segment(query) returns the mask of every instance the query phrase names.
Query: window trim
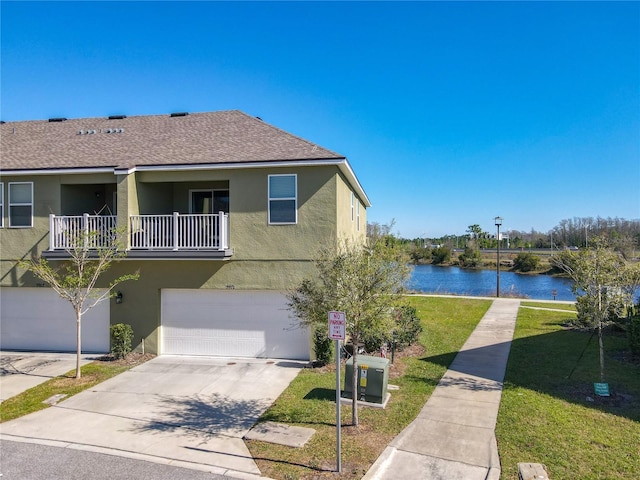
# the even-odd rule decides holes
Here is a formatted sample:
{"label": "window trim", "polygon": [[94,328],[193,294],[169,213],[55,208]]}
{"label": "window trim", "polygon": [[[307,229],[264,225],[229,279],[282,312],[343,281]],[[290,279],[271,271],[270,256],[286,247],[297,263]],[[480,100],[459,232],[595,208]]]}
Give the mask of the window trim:
{"label": "window trim", "polygon": [[[298,198],[297,188],[298,184],[297,179],[297,174],[270,174],[268,177],[268,196],[267,203],[268,225],[293,225],[298,224]],[[283,201],[289,202],[293,200],[294,202],[294,209],[295,219],[291,222],[280,222],[272,221],[271,216],[271,206],[272,202]],[[283,197],[271,198],[271,177],[293,177],[294,181],[294,197]]]}
{"label": "window trim", "polygon": [[[9,228],[33,228],[34,206],[34,193],[33,182],[8,182],[8,222]],[[12,216],[11,211],[12,207],[16,207],[18,206],[28,206],[31,210],[30,221],[30,225],[12,225]],[[13,203],[11,200],[11,187],[14,185],[30,185],[30,203]]]}
{"label": "window trim", "polygon": [[5,228],[4,217],[4,182],[0,182],[0,228]]}
{"label": "window trim", "polygon": [[361,202],[357,201],[356,206],[356,229],[359,233],[360,229],[360,203]]}

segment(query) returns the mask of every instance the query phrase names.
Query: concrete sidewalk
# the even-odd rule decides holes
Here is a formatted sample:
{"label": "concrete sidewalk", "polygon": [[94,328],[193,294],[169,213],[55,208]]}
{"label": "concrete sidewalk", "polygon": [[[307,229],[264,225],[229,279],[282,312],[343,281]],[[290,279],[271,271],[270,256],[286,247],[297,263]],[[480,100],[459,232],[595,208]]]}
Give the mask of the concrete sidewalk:
{"label": "concrete sidewalk", "polygon": [[[46,381],[75,369],[77,358],[76,353],[34,352],[0,351],[0,402],[4,401]],[[101,355],[97,354],[81,354],[81,366],[89,363]]]}
{"label": "concrete sidewalk", "polygon": [[500,403],[503,382],[520,301],[516,299],[496,299],[460,351],[416,419],[394,439],[366,474],[363,480],[383,480],[400,478],[434,480],[492,480],[500,478],[500,465],[494,432]]}

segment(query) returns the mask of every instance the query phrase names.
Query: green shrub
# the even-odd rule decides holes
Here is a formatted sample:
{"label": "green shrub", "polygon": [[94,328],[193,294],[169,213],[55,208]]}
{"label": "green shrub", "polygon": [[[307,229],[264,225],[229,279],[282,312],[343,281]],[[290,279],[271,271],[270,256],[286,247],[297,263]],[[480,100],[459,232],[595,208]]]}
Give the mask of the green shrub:
{"label": "green shrub", "polygon": [[[597,308],[594,301],[598,298],[592,298],[587,295],[577,296],[576,303],[577,317],[574,323],[575,326],[581,329],[592,330],[598,327],[597,321],[595,320],[596,316],[595,308]],[[624,304],[614,302],[609,306],[603,325],[606,325],[610,323],[617,323],[622,316],[624,311]]]}
{"label": "green shrub", "polygon": [[[390,340],[378,332],[374,334],[370,333],[363,338],[364,344],[364,348],[366,352],[370,354],[374,354],[380,351],[381,347],[387,343]],[[351,344],[350,349],[354,348]],[[350,352],[347,350],[348,353],[352,353]]]}
{"label": "green shrub", "polygon": [[119,323],[111,326],[110,328],[111,338],[111,353],[115,358],[120,359],[124,357],[131,352],[132,348],[133,331],[131,325]]}
{"label": "green shrub", "polygon": [[480,251],[469,246],[465,246],[464,252],[458,256],[458,262],[460,267],[465,268],[478,268],[482,263],[482,257]]}
{"label": "green shrub", "polygon": [[529,252],[520,252],[514,260],[514,269],[523,272],[528,272],[533,271],[537,269],[540,263],[540,257],[536,256]]}
{"label": "green shrub", "polygon": [[432,253],[430,249],[418,246],[414,246],[410,251],[410,255],[412,263],[417,264],[423,264],[428,263],[431,259]]}
{"label": "green shrub", "polygon": [[396,348],[401,350],[417,341],[419,335],[422,331],[422,327],[420,319],[418,318],[416,309],[411,306],[406,306],[401,309],[401,313],[397,323],[398,325],[396,332]]}
{"label": "green shrub", "polygon": [[364,339],[364,347],[366,352],[371,353],[378,352],[382,346],[389,344],[390,346],[395,340],[396,349],[401,350],[406,347],[417,341],[419,335],[422,331],[422,326],[419,318],[418,318],[416,309],[410,306],[406,306],[401,308],[396,321],[395,331],[392,336],[386,337],[379,333],[367,335]]}
{"label": "green shrub", "polygon": [[629,344],[631,351],[636,355],[640,355],[640,316],[633,316],[635,317],[630,317],[629,322],[628,330]]}
{"label": "green shrub", "polygon": [[450,262],[452,253],[450,248],[445,246],[438,247],[432,250],[432,264],[439,264],[446,263]]}
{"label": "green shrub", "polygon": [[320,325],[315,327],[313,334],[314,352],[315,352],[316,362],[320,367],[331,362],[333,353],[332,340],[329,338],[327,329],[325,325]]}

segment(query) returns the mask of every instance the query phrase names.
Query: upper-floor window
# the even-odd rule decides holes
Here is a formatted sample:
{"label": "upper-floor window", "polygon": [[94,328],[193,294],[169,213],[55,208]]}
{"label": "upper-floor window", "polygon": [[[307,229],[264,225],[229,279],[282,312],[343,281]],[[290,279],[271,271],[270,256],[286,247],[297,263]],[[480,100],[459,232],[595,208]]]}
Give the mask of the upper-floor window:
{"label": "upper-floor window", "polygon": [[354,220],[354,215],[355,197],[353,190],[351,193],[351,217],[352,223]]}
{"label": "upper-floor window", "polygon": [[356,204],[356,227],[357,231],[360,231],[360,204],[359,200]]}
{"label": "upper-floor window", "polygon": [[4,227],[4,183],[0,183],[0,228]]}
{"label": "upper-floor window", "polygon": [[9,227],[32,227],[33,223],[33,182],[10,182],[8,185],[8,207]]}
{"label": "upper-floor window", "polygon": [[297,223],[297,176],[293,174],[285,175],[269,175],[268,180],[268,220],[269,224],[293,224]]}

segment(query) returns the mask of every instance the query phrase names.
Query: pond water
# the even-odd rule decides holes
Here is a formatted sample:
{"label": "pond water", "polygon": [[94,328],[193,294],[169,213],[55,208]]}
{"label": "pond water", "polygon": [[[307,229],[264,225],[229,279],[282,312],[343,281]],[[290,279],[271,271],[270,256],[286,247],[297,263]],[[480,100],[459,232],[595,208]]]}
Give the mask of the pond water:
{"label": "pond water", "polygon": [[[478,296],[496,296],[497,275],[495,270],[470,270],[457,267],[448,267],[429,265],[416,265],[413,271],[409,286],[410,289],[418,292]],[[540,300],[554,300],[553,292],[556,292],[555,300],[575,301],[575,296],[571,291],[572,280],[554,277],[547,275],[526,275],[510,272],[500,271],[500,290],[502,296],[515,296]]]}

